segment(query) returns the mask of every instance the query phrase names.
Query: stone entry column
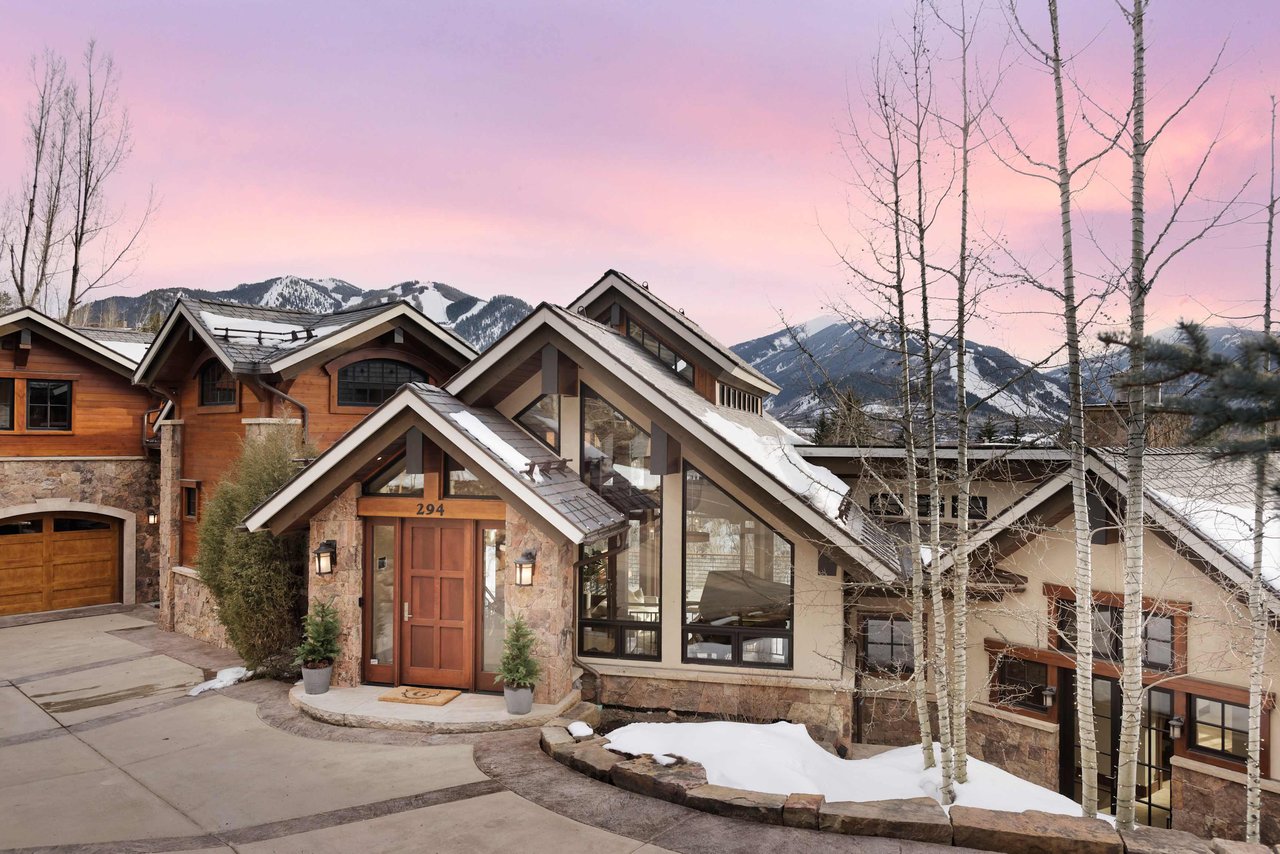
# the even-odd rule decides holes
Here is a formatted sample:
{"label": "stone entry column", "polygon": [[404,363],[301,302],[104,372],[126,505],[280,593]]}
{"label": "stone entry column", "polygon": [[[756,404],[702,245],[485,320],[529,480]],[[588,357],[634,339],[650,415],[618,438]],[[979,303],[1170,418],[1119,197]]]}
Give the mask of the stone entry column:
{"label": "stone entry column", "polygon": [[156,425],[161,435],[158,521],[159,627],[167,631],[174,631],[174,583],[171,568],[180,564],[181,530],[181,496],[179,482],[182,476],[183,420],[166,420]]}
{"label": "stone entry column", "polygon": [[[505,616],[509,621],[518,614],[523,616],[538,638],[534,656],[543,669],[541,679],[534,692],[534,702],[548,704],[560,702],[572,688],[572,660],[574,645],[573,604],[574,600],[574,563],[577,558],[577,547],[560,537],[551,538],[509,505],[506,512],[507,545],[505,575]],[[532,587],[516,586],[514,563],[527,549],[537,553]]]}
{"label": "stone entry column", "polygon": [[[340,687],[348,687],[361,684],[361,664],[363,656],[363,620],[360,598],[363,594],[364,529],[362,520],[357,514],[357,503],[361,488],[359,483],[350,486],[311,518],[307,571],[308,601],[331,603],[337,611],[341,624],[341,652],[334,664],[333,685]],[[337,549],[333,574],[324,577],[316,575],[311,554],[324,540],[335,540]]]}

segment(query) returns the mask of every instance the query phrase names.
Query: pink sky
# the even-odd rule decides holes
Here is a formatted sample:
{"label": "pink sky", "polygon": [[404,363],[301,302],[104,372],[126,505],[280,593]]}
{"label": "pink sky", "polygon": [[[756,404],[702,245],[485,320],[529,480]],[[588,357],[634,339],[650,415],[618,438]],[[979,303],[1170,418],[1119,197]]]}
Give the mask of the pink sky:
{"label": "pink sky", "polygon": [[[26,58],[48,45],[74,58],[90,36],[115,54],[136,129],[136,152],[118,181],[116,198],[135,211],[152,184],[162,202],[128,293],[169,285],[221,288],[285,273],[340,277],[369,288],[412,278],[443,281],[481,296],[510,292],[532,302],[568,300],[611,266],[644,281],[730,344],[778,327],[777,310],[803,320],[841,293],[843,277],[822,230],[852,240],[845,218],[845,171],[836,142],[848,88],[856,90],[880,39],[907,10],[907,2],[557,4],[376,2],[114,2],[10,3],[0,37],[0,184],[14,186],[21,157],[19,121],[28,95]],[[1156,3],[1149,24],[1152,115],[1169,108],[1228,38],[1228,64],[1205,98],[1164,140],[1149,186],[1158,192],[1166,168],[1177,178],[1220,126],[1224,139],[1204,191],[1220,195],[1265,166],[1266,96],[1278,86],[1280,27],[1265,0]],[[1248,312],[1259,288],[1262,229],[1252,222],[1234,227],[1190,253],[1168,273],[1151,300],[1155,326],[1213,309]],[[1057,248],[1055,193],[989,162],[979,164],[974,203],[986,228],[999,231],[1032,263],[1047,263]],[[1072,0],[1065,8],[1067,39],[1079,47],[1092,40],[1077,69],[1092,89],[1119,104],[1127,71],[1125,37],[1112,0]],[[1045,305],[1031,294],[1011,293],[992,306],[981,340],[1036,356],[1053,337],[1053,324],[1039,317],[1012,319],[1001,312]],[[1023,62],[1008,74],[1000,109],[1037,144],[1052,139],[1042,77]],[[1123,197],[1100,179],[1081,196],[1083,210],[1107,246],[1123,247],[1127,235]],[[995,1],[990,30],[1004,27]],[[1266,192],[1258,182],[1247,196],[1256,203]]]}

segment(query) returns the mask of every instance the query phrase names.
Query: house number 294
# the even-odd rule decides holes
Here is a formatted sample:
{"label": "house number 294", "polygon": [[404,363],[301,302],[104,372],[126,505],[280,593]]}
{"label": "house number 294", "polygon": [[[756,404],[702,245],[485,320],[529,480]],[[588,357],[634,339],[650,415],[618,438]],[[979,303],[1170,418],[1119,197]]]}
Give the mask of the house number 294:
{"label": "house number 294", "polygon": [[437,504],[433,503],[418,503],[417,508],[416,515],[421,516],[445,516],[445,505],[442,503]]}

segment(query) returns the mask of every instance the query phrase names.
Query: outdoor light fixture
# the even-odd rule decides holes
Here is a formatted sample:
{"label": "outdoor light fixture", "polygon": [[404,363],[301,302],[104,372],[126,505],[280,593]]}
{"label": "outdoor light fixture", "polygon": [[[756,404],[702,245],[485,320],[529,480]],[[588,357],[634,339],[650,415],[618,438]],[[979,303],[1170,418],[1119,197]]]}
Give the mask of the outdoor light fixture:
{"label": "outdoor light fixture", "polygon": [[1168,732],[1170,739],[1175,741],[1181,739],[1185,722],[1183,715],[1172,716],[1168,721]]}
{"label": "outdoor light fixture", "polygon": [[336,540],[325,540],[313,552],[315,558],[316,574],[320,576],[326,576],[333,573],[336,553]]}
{"label": "outdoor light fixture", "polygon": [[1045,708],[1048,709],[1052,707],[1056,697],[1057,689],[1054,687],[1046,687],[1042,689],[1042,701]]}
{"label": "outdoor light fixture", "polygon": [[153,525],[157,524],[158,520],[158,513],[156,509],[152,508],[148,508],[146,512],[148,524]]}
{"label": "outdoor light fixture", "polygon": [[531,586],[533,582],[533,573],[536,561],[536,552],[532,549],[526,549],[514,562],[514,566],[516,574],[516,586]]}

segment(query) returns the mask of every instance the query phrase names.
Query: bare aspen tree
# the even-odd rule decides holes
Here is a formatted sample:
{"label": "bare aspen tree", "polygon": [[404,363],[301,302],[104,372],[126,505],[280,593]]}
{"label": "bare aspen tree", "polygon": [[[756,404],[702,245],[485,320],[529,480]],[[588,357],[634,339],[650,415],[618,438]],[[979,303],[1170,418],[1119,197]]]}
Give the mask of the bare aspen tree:
{"label": "bare aspen tree", "polygon": [[[143,230],[155,208],[150,198],[139,222],[121,238],[111,240],[113,229],[120,223],[120,215],[108,208],[107,191],[108,183],[120,169],[132,151],[132,130],[128,111],[120,101],[119,74],[111,55],[100,50],[95,41],[90,41],[83,54],[84,84],[75,94],[72,129],[70,180],[72,185],[71,209],[72,219],[68,238],[71,256],[71,266],[63,316],[67,321],[90,292],[119,283],[127,274]],[[96,250],[97,256],[90,267],[90,249]]]}
{"label": "bare aspen tree", "polygon": [[[1262,794],[1261,782],[1262,718],[1265,661],[1269,620],[1265,599],[1264,563],[1266,524],[1269,513],[1271,488],[1269,459],[1265,440],[1262,452],[1257,453],[1255,465],[1252,573],[1249,586],[1248,605],[1252,633],[1249,658],[1250,663],[1245,836],[1247,842],[1260,843]],[[1264,264],[1263,335],[1270,338],[1272,332],[1272,259],[1276,206],[1276,98],[1272,95],[1270,115],[1269,178],[1266,210]],[[1273,369],[1270,358],[1264,355],[1261,370],[1268,373]],[[1264,441],[1273,431],[1271,424],[1263,428]]]}

